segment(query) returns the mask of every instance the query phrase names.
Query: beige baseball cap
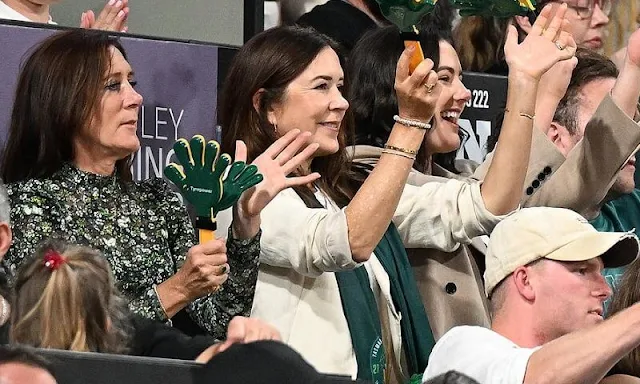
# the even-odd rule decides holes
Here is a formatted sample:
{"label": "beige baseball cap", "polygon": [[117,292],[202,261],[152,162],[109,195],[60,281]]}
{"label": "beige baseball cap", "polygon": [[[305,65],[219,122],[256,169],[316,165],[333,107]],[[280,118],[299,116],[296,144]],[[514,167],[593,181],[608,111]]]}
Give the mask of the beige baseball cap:
{"label": "beige baseball cap", "polygon": [[627,265],[637,257],[639,250],[638,239],[633,232],[599,232],[585,219],[573,211],[561,208],[540,207],[522,209],[507,217],[497,225],[491,234],[486,256],[486,269],[484,274],[485,290],[488,298],[496,286],[516,269],[542,258],[560,261],[584,261],[601,256],[605,267],[612,268]]}

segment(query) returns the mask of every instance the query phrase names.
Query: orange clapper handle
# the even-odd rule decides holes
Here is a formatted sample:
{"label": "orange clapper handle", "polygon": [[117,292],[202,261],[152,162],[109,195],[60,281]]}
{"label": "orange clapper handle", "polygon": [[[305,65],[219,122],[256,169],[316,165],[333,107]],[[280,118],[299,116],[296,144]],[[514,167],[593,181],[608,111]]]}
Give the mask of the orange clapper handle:
{"label": "orange clapper handle", "polygon": [[201,244],[215,239],[215,231],[206,229],[198,229],[199,237],[199,243]]}
{"label": "orange clapper handle", "polygon": [[412,46],[416,47],[410,61],[409,74],[412,74],[420,63],[424,60],[424,54],[419,41],[411,40],[405,40],[404,42],[405,48]]}
{"label": "orange clapper handle", "polygon": [[210,241],[215,239],[215,231],[217,228],[217,223],[216,218],[204,217],[197,216],[195,226],[198,231],[199,241],[200,245],[205,242]]}

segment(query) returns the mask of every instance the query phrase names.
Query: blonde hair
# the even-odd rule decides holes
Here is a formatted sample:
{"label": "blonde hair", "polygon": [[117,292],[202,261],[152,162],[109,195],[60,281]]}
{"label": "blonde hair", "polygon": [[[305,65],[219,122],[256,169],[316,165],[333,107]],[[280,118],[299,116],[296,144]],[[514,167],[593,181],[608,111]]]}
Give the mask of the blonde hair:
{"label": "blonde hair", "polygon": [[614,3],[614,7],[610,16],[610,22],[606,28],[606,38],[603,40],[604,44],[604,54],[609,57],[615,53],[620,49],[626,46],[629,36],[637,29],[640,22],[640,6],[637,0],[619,0]]}
{"label": "blonde hair", "polygon": [[[73,245],[58,241],[50,241],[40,247],[33,258],[22,265],[18,272],[15,283],[11,318],[10,341],[35,347],[82,351],[117,353],[126,353],[129,330],[126,305],[117,293],[110,267],[101,253],[90,248]],[[51,252],[59,254],[64,260],[58,267],[45,266],[45,255]]]}

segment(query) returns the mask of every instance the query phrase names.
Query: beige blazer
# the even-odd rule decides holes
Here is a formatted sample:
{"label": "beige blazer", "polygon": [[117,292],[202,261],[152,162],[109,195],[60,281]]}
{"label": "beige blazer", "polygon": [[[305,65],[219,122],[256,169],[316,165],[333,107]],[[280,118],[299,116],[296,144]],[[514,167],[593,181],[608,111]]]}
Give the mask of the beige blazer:
{"label": "beige blazer", "polygon": [[[590,212],[596,212],[604,200],[620,169],[640,144],[640,127],[622,111],[617,106],[610,97],[605,97],[586,128],[584,139],[576,145],[566,159],[540,130],[534,130],[531,156],[525,181],[525,188],[521,206],[548,206],[569,208],[588,216]],[[432,249],[408,249],[409,259],[413,267],[416,280],[436,341],[453,326],[462,325],[489,326],[490,320],[481,272],[484,268],[485,243],[479,238],[474,238],[470,244],[464,245],[452,252],[444,252]],[[432,176],[412,170],[407,184],[420,185],[430,182],[442,182],[452,178],[463,179],[473,173],[473,179],[483,180],[491,160],[490,154],[486,161],[474,171],[473,162],[463,160],[455,164],[462,174],[453,174],[438,166],[434,167]],[[375,165],[381,153],[381,148],[365,146],[355,146],[351,152],[355,161]]]}
{"label": "beige blazer", "polygon": [[[534,129],[531,156],[525,181],[525,189],[521,202],[522,207],[543,206],[569,208],[590,219],[595,218],[621,168],[634,153],[640,143],[640,128],[636,122],[630,118],[607,96],[600,104],[596,112],[587,125],[584,138],[576,145],[566,158],[540,130]],[[486,174],[493,155],[489,154],[486,160],[474,173],[474,179],[482,180]]]}
{"label": "beige blazer", "polygon": [[[485,248],[484,243],[478,238],[473,238],[472,244],[463,244],[453,252],[445,252],[434,249],[417,248],[407,249],[409,260],[413,268],[414,274],[436,342],[447,331],[455,325],[476,325],[489,327],[490,323],[488,308],[483,287],[482,276],[473,253],[479,254],[482,260]],[[412,169],[407,184],[419,186],[432,182],[445,182],[450,179],[471,180],[462,175],[471,175],[478,164],[467,160],[458,160],[456,165],[464,174],[458,175],[450,172],[434,164],[433,175],[427,175]],[[381,148],[361,145],[351,148],[354,161],[371,165],[375,165],[381,154]]]}

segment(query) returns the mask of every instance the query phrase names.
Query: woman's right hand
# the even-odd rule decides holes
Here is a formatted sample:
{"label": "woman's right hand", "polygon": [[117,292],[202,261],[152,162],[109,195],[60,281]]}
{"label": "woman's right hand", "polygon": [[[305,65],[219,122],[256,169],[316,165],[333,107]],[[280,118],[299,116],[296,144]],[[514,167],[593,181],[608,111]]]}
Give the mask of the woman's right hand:
{"label": "woman's right hand", "polygon": [[174,276],[178,287],[189,302],[206,295],[216,292],[223,283],[228,279],[229,271],[229,266],[227,262],[226,247],[225,240],[221,239],[217,239],[196,245],[189,249],[186,256],[186,261]]}
{"label": "woman's right hand", "polygon": [[577,46],[570,32],[570,23],[565,17],[567,5],[563,4],[557,7],[555,15],[551,16],[553,6],[550,4],[544,7],[529,33],[522,43],[518,44],[518,34],[514,26],[510,25],[504,49],[505,58],[509,67],[509,76],[525,76],[537,82],[556,62],[572,59],[575,55]]}
{"label": "woman's right hand", "polygon": [[397,97],[399,116],[406,119],[428,122],[432,119],[435,108],[435,104],[441,91],[441,87],[438,83],[437,73],[433,70],[434,64],[432,60],[426,59],[419,64],[411,75],[409,70],[411,57],[415,48],[411,46],[405,49],[398,61],[396,70],[395,85],[395,89]]}

